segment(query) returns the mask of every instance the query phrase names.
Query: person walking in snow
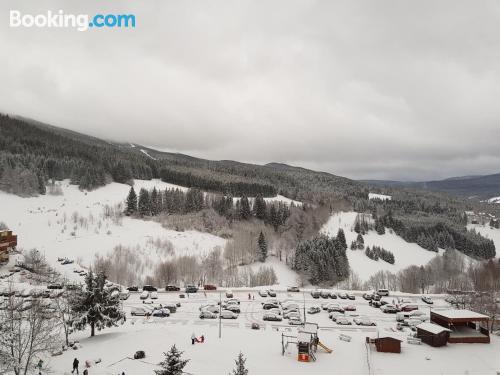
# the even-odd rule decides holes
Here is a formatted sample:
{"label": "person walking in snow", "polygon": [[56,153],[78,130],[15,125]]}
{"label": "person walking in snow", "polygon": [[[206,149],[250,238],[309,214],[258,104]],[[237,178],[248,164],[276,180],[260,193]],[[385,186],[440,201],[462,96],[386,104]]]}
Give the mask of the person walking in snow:
{"label": "person walking in snow", "polygon": [[200,338],[200,342],[203,343],[204,343],[205,339],[204,335],[202,334]]}
{"label": "person walking in snow", "polygon": [[73,365],[73,369],[71,373],[73,374],[76,371],[77,374],[79,374],[78,365],[79,367],[79,362],[77,358],[74,358]]}
{"label": "person walking in snow", "polygon": [[196,336],[194,332],[193,332],[191,337],[192,343],[192,345],[194,345],[196,340]]}

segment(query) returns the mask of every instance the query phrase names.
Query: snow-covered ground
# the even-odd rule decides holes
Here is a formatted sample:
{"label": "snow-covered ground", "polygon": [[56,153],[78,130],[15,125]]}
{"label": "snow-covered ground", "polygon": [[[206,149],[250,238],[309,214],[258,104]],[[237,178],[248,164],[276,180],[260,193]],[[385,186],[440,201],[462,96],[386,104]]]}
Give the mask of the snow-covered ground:
{"label": "snow-covered ground", "polygon": [[[115,206],[123,202],[130,188],[128,185],[112,183],[90,192],[80,191],[77,186],[71,185],[64,180],[61,185],[63,194],[24,198],[2,192],[0,192],[1,221],[5,222],[18,236],[18,247],[26,249],[36,248],[44,253],[49,263],[57,266],[62,275],[71,278],[75,277],[71,267],[63,266],[56,262],[57,257],[67,257],[87,267],[97,254],[105,255],[118,245],[139,248],[142,257],[148,258],[148,263],[153,264],[165,255],[155,249],[151,242],[155,240],[170,241],[174,247],[175,255],[201,255],[207,253],[217,246],[224,247],[225,239],[210,234],[193,231],[178,232],[166,229],[156,222],[146,221],[123,217],[117,219],[111,214],[107,215]],[[156,180],[146,181],[136,180],[134,188],[138,190],[143,187],[149,189],[156,187],[160,189],[179,187]]]}
{"label": "snow-covered ground", "polygon": [[369,193],[368,198],[369,196],[369,199],[389,200],[393,199],[392,198],[392,196],[380,194],[373,193]]}
{"label": "snow-covered ground", "polygon": [[469,229],[474,229],[485,237],[490,239],[494,241],[496,250],[497,252],[497,257],[500,253],[500,229],[493,228],[486,224],[487,225],[474,224],[470,224],[466,226]]}
{"label": "snow-covered ground", "polygon": [[300,285],[300,278],[298,274],[289,267],[283,262],[279,261],[279,259],[273,256],[267,258],[265,263],[260,262],[256,262],[247,266],[242,266],[239,268],[249,267],[255,274],[261,266],[271,267],[274,269],[276,276],[278,280],[278,284],[269,286],[271,288],[285,288],[289,286],[293,286]]}
{"label": "snow-covered ground", "polygon": [[[376,323],[377,327],[339,326],[328,319],[328,313],[323,311],[315,315],[307,315],[307,321],[318,323],[320,327],[318,334],[320,341],[334,351],[330,355],[318,347],[316,362],[301,363],[297,361],[297,345],[291,342],[282,356],[282,335],[297,336],[297,329],[288,325],[286,320],[282,322],[262,322],[262,301],[267,300],[254,293],[255,300],[248,301],[247,292],[235,292],[235,297],[241,300],[241,312],[236,320],[222,321],[222,336],[219,340],[218,320],[202,320],[198,318],[200,304],[219,299],[219,292],[191,295],[189,299],[179,299],[176,293],[162,293],[156,303],[182,302],[177,312],[166,318],[156,318],[130,317],[130,308],[142,305],[136,293],[123,303],[128,319],[123,326],[98,332],[96,337],[90,339],[88,331],[75,333],[70,339],[78,339],[82,347],[76,351],[71,350],[60,356],[50,358],[50,364],[56,374],[70,374],[72,359],[78,357],[81,364],[101,358],[102,362],[91,366],[89,373],[93,375],[136,374],[152,374],[156,364],[163,358],[162,353],[167,351],[174,344],[184,353],[183,357],[191,360],[185,368],[186,373],[198,375],[212,375],[228,373],[234,368],[234,360],[240,351],[246,356],[249,374],[272,374],[281,373],[289,375],[309,374],[316,375],[333,373],[359,375],[399,375],[403,372],[410,375],[454,375],[461,374],[476,375],[495,374],[500,368],[500,358],[497,354],[500,347],[500,337],[491,336],[492,344],[449,344],[445,347],[435,348],[425,345],[411,345],[405,340],[411,332],[407,327],[403,332],[395,331],[395,315],[382,313],[379,309],[371,307],[358,295],[355,301],[337,300],[313,300],[308,293],[278,293],[278,300],[291,299],[307,308],[327,302],[336,302],[341,305],[352,304],[358,309],[354,312],[347,312],[346,316],[350,321],[357,315],[367,316]],[[402,340],[402,354],[379,353],[371,346],[365,345],[365,337],[396,336]],[[147,356],[144,360],[131,360],[135,350],[144,350]],[[198,337],[204,335],[205,343],[192,345],[190,338],[193,333]],[[421,310],[427,312],[431,309],[419,300],[419,296],[412,296]],[[447,303],[436,297],[434,309],[447,308]],[[351,336],[350,342],[340,340],[340,334]],[[260,324],[261,330],[249,329],[252,323]]]}
{"label": "snow-covered ground", "polygon": [[495,197],[488,199],[488,202],[491,203],[500,203],[500,197]]}
{"label": "snow-covered ground", "polygon": [[[365,255],[364,250],[347,250],[350,267],[361,279],[365,281],[371,276],[381,270],[396,272],[411,265],[424,265],[438,254],[427,250],[414,243],[408,243],[402,238],[386,229],[386,233],[382,235],[377,234],[374,230],[363,236],[365,245],[371,247],[375,245],[382,247],[392,252],[395,257],[395,264],[392,265],[382,260],[375,261],[369,258]],[[356,240],[357,233],[353,230],[357,212],[340,212],[332,215],[328,221],[320,231],[331,236],[336,236],[339,228],[344,230],[348,247],[352,241]]]}

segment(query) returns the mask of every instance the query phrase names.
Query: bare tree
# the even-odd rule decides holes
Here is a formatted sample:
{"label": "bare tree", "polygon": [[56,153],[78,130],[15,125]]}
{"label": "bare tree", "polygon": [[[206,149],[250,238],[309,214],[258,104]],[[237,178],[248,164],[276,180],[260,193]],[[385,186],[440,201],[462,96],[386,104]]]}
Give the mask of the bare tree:
{"label": "bare tree", "polygon": [[57,347],[60,336],[60,332],[58,327],[43,299],[35,299],[29,302],[24,301],[22,298],[11,296],[5,302],[4,310],[0,310],[0,369],[19,375],[25,375],[31,372],[40,359],[42,357],[51,352]]}

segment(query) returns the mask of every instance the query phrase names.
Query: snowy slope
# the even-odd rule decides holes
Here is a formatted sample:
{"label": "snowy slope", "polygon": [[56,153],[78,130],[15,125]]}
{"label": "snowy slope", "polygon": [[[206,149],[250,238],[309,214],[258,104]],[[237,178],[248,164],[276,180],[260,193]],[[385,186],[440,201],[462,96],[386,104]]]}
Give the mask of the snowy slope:
{"label": "snowy slope", "polygon": [[[175,255],[205,254],[217,246],[224,247],[225,240],[216,236],[195,231],[178,232],[162,228],[160,224],[126,217],[118,219],[105,213],[114,209],[123,210],[122,202],[130,189],[128,185],[112,183],[90,192],[84,192],[65,181],[61,184],[63,195],[54,196],[50,195],[28,198],[23,198],[0,191],[1,221],[5,222],[18,236],[18,247],[27,249],[36,248],[44,253],[51,264],[56,264],[57,257],[68,257],[87,267],[96,254],[104,255],[118,245],[142,248],[142,257],[152,265],[164,255],[157,253],[148,241],[155,240],[168,240],[173,244]],[[142,187],[151,189],[155,186],[160,189],[181,187],[156,180],[147,181],[135,180],[135,187],[137,191]],[[58,266],[63,275],[74,277],[71,267]]]}
{"label": "snowy slope", "polygon": [[499,203],[500,205],[500,197],[494,197],[492,198],[491,198],[487,201],[490,203]]}
{"label": "snowy slope", "polygon": [[[347,250],[350,267],[362,280],[366,280],[375,273],[381,270],[396,272],[411,265],[424,265],[437,254],[422,248],[418,245],[413,243],[409,243],[397,235],[386,230],[385,235],[379,235],[375,231],[371,231],[364,236],[365,247],[375,245],[380,246],[392,252],[395,257],[395,264],[393,265],[381,260],[375,261],[370,259],[365,255],[363,250]],[[348,246],[356,239],[357,234],[353,229],[357,212],[340,212],[332,215],[320,231],[331,236],[336,236],[338,229],[341,228],[344,230]]]}
{"label": "snowy slope", "polygon": [[392,196],[380,194],[373,193],[368,193],[370,194],[368,196],[370,200],[374,199],[385,200],[391,200],[392,198]]}
{"label": "snowy slope", "polygon": [[490,239],[494,241],[496,250],[498,256],[500,252],[500,229],[493,228],[488,225],[472,224],[470,224],[466,226],[469,229],[474,229],[485,237]]}

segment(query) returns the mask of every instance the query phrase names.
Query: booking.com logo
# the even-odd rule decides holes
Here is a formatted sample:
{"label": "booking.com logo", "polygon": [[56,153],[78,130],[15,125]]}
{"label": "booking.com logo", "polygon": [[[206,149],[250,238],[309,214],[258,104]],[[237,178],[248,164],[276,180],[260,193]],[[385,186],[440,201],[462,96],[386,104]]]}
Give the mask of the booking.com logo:
{"label": "booking.com logo", "polygon": [[135,14],[98,14],[91,16],[84,14],[74,14],[66,13],[62,10],[55,12],[49,11],[45,14],[23,14],[18,10],[10,10],[10,27],[45,28],[74,28],[79,31],[86,31],[92,28],[135,28],[136,22]]}

